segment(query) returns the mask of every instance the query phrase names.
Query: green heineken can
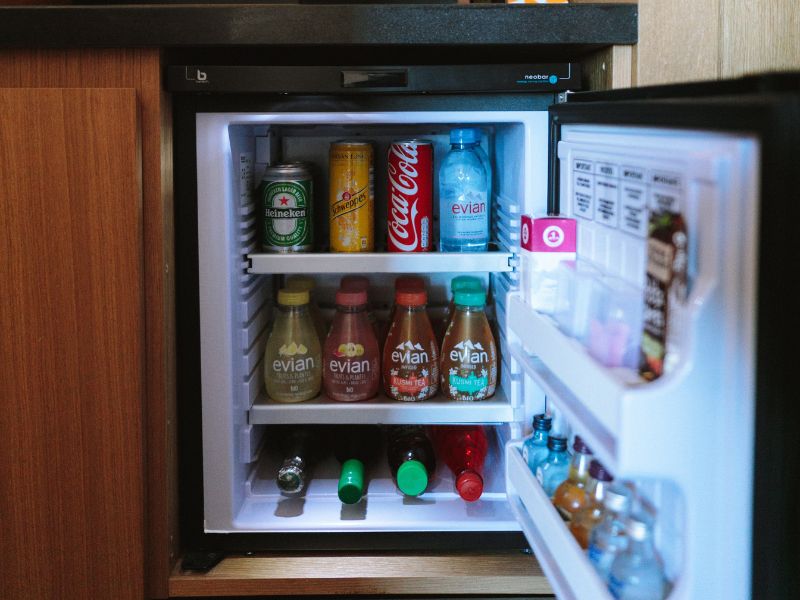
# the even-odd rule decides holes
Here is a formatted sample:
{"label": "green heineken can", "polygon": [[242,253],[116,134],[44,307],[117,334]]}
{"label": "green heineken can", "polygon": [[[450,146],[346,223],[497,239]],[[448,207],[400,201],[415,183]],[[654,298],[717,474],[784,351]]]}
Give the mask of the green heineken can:
{"label": "green heineken can", "polygon": [[262,178],[259,188],[259,195],[262,209],[263,225],[262,247],[264,251],[285,253],[292,252],[308,252],[313,250],[313,177],[309,165],[302,163],[292,163],[267,167]]}

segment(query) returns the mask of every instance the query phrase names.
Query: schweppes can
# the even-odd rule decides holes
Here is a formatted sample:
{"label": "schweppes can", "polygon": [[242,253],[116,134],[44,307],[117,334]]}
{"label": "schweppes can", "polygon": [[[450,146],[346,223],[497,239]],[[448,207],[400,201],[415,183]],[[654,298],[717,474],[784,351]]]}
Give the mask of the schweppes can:
{"label": "schweppes can", "polygon": [[329,204],[330,248],[332,252],[370,252],[374,250],[374,154],[372,145],[368,142],[354,141],[341,141],[330,144],[330,181]]}

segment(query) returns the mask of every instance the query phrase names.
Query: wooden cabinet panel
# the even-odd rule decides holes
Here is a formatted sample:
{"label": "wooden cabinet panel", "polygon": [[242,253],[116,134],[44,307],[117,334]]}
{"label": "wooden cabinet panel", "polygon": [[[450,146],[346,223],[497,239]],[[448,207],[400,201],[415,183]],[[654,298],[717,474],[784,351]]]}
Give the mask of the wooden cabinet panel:
{"label": "wooden cabinet panel", "polygon": [[3,405],[0,415],[0,511],[3,523],[0,569],[4,598],[91,598],[140,599],[144,596],[144,501],[143,468],[144,310],[141,169],[135,90],[127,89],[20,89],[0,89],[0,330],[0,395]]}

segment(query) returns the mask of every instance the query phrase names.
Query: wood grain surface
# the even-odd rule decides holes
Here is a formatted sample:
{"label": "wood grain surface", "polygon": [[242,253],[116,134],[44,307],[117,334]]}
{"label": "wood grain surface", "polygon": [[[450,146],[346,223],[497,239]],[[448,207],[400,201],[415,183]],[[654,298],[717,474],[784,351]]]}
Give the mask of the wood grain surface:
{"label": "wood grain surface", "polygon": [[515,551],[481,554],[440,554],[316,556],[289,557],[285,556],[252,556],[227,558],[206,574],[182,573],[177,567],[170,580],[170,594],[174,596],[253,595],[276,596],[292,594],[307,594],[339,596],[349,594],[480,594],[491,595],[514,594],[551,594],[552,590],[533,556]]}
{"label": "wood grain surface", "polygon": [[146,528],[148,597],[165,599],[173,557],[177,555],[177,470],[175,430],[173,237],[171,119],[169,98],[161,89],[161,55],[158,49],[74,49],[70,50],[0,50],[0,87],[134,88],[138,103],[142,157],[141,172],[142,200],[139,208],[142,214],[143,233],[142,244],[137,250],[144,265],[145,317],[143,327],[146,349],[143,368],[145,385],[139,404],[144,409],[145,429],[142,442],[146,472]]}
{"label": "wood grain surface", "polygon": [[1,89],[0,96],[0,280],[3,289],[0,305],[0,389],[4,409],[0,413],[0,501],[3,598],[27,599],[143,598],[144,578],[142,414],[144,343],[144,307],[140,165],[136,96],[133,89]]}
{"label": "wood grain surface", "polygon": [[582,63],[584,81],[583,88],[595,91],[617,89],[631,87],[634,83],[633,47],[617,45],[598,51],[583,59]]}
{"label": "wood grain surface", "polygon": [[800,70],[800,0],[772,0],[761,2],[744,2],[740,0],[722,0],[722,11],[721,76],[733,77],[765,71]]}

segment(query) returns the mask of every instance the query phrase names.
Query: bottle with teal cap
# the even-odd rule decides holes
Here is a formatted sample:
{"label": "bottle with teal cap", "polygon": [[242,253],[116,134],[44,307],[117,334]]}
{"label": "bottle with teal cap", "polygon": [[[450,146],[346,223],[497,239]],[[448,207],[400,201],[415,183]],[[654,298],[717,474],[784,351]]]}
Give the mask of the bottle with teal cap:
{"label": "bottle with teal cap", "polygon": [[466,275],[461,275],[453,278],[450,283],[451,291],[451,298],[446,313],[440,333],[437,337],[438,340],[442,340],[453,317],[455,310],[455,293],[459,291],[469,290],[478,291],[483,291],[483,286],[482,281],[477,277]]}
{"label": "bottle with teal cap", "polygon": [[346,504],[355,504],[360,501],[366,490],[366,475],[365,471],[370,462],[380,451],[382,436],[379,427],[375,425],[347,425],[334,427],[329,430],[335,456],[342,466],[337,490],[339,499]]}
{"label": "bottle with teal cap", "polygon": [[485,292],[468,289],[456,291],[454,295],[455,311],[442,343],[440,376],[441,378],[440,389],[449,399],[459,401],[475,401],[488,399],[495,393],[498,369],[496,344],[485,311],[486,297]]}
{"label": "bottle with teal cap", "polygon": [[400,491],[409,496],[419,496],[425,491],[435,472],[436,462],[433,446],[423,427],[416,425],[390,426],[387,431],[387,455],[390,468]]}

